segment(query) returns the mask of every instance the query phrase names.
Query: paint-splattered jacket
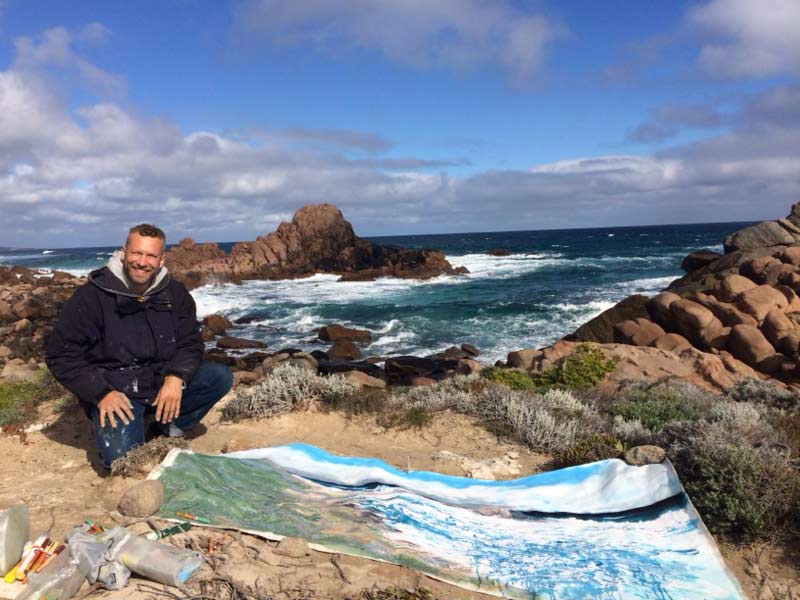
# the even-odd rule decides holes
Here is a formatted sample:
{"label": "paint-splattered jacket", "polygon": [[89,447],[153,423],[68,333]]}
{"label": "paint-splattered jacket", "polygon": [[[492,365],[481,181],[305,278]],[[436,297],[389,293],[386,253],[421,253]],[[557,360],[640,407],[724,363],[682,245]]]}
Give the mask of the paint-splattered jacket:
{"label": "paint-splattered jacket", "polygon": [[164,275],[140,298],[116,274],[110,261],[109,266],[94,271],[89,276],[89,282],[80,287],[62,308],[56,325],[46,342],[46,363],[54,376],[83,402],[96,404],[109,391],[115,390],[125,393],[129,398],[149,402],[154,399],[166,375],[175,375],[188,383],[201,361],[204,347],[199,331],[194,300],[182,284]]}

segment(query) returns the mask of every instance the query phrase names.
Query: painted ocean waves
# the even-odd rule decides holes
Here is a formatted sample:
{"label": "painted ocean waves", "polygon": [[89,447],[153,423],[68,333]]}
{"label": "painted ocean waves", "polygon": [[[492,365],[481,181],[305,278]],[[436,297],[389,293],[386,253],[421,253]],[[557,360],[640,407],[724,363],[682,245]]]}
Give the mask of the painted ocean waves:
{"label": "painted ocean waves", "polygon": [[[665,498],[664,472],[651,471],[653,486],[636,473],[647,468],[612,464],[620,461],[604,461],[587,466],[615,476],[613,497],[624,502],[624,487],[630,487],[631,507],[621,512],[601,513],[599,509],[607,503],[595,473],[564,469],[508,482],[484,482],[429,473],[404,473],[376,460],[332,456],[311,446],[294,445],[212,457],[175,450],[153,475],[162,478],[166,491],[162,513],[166,518],[181,510],[208,516],[213,524],[261,533],[267,536],[299,536],[321,549],[408,565],[446,581],[505,597],[569,599],[597,598],[640,599],[744,598],[738,584],[725,567],[713,541],[684,492]],[[522,510],[507,500],[509,490],[530,492]],[[303,468],[308,477],[296,475],[285,468],[301,455],[307,456]],[[559,494],[567,507],[577,498],[586,509],[581,513],[559,510]],[[548,511],[530,512],[537,496],[547,498]],[[670,464],[666,462],[667,482],[678,481]],[[359,486],[347,485],[357,471],[363,472]],[[318,463],[317,477],[308,471],[312,463]],[[474,490],[482,491],[486,502],[479,503]],[[276,462],[265,457],[271,449]],[[337,468],[345,475],[337,481]]]}

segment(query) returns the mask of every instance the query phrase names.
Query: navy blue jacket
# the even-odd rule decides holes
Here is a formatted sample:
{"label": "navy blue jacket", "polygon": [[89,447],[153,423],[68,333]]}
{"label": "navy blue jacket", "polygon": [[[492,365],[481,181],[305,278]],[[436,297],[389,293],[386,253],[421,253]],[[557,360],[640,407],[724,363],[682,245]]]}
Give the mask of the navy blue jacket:
{"label": "navy blue jacket", "polygon": [[112,390],[120,391],[130,398],[146,402],[153,402],[166,374],[176,375],[188,384],[202,359],[204,346],[199,331],[194,300],[184,286],[167,275],[144,297],[137,296],[106,267],[91,272],[88,282],[79,288],[61,309],[56,325],[45,344],[45,361],[56,379],[77,396],[81,402],[95,404]]}

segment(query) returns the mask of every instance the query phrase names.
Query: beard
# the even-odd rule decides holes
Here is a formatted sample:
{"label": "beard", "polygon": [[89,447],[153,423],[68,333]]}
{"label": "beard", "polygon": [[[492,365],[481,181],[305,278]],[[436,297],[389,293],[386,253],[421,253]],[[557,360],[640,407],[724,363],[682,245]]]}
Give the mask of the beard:
{"label": "beard", "polygon": [[151,284],[159,270],[159,266],[148,270],[135,270],[131,263],[123,262],[123,269],[129,281],[138,286],[149,286]]}

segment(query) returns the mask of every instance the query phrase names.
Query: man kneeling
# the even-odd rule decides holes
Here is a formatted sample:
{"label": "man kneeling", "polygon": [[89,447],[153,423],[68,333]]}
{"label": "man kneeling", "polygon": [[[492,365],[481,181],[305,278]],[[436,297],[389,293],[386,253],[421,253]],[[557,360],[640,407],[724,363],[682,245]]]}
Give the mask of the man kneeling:
{"label": "man kneeling", "polygon": [[202,362],[203,344],[199,331],[194,300],[183,285],[169,276],[165,267],[165,236],[162,230],[152,225],[143,224],[131,228],[124,246],[113,255],[106,266],[90,273],[86,284],[77,289],[61,310],[56,326],[46,342],[46,363],[55,377],[78,398],[92,423],[96,442],[104,466],[108,469],[113,461],[145,441],[144,414],[155,413],[154,433],[176,437],[195,426],[232,385],[232,373],[221,364]]}

